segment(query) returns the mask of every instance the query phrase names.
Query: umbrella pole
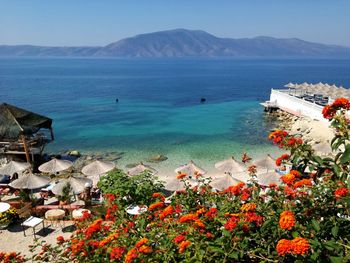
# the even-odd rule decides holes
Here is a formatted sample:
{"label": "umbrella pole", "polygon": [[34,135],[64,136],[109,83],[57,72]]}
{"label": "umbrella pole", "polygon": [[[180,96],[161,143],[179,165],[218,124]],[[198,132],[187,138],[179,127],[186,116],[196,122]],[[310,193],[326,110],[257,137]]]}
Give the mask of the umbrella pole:
{"label": "umbrella pole", "polygon": [[26,158],[27,162],[30,163],[31,163],[30,158],[29,152],[26,142],[25,137],[24,135],[20,136],[22,137],[22,139],[24,147]]}

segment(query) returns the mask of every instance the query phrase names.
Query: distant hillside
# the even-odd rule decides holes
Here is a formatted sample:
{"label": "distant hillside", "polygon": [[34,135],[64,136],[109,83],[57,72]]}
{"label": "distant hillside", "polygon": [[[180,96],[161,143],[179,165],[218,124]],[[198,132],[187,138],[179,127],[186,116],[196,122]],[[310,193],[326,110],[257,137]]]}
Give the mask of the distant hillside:
{"label": "distant hillside", "polygon": [[25,56],[38,57],[138,57],[142,58],[147,57],[151,58],[154,57],[160,58],[165,57],[260,57],[333,57],[350,58],[350,48],[341,46],[320,44],[309,42],[294,38],[286,39],[281,39],[269,37],[260,37],[239,39],[219,38],[204,31],[198,30],[175,29],[171,30],[138,35],[130,38],[126,38],[103,47],[45,47],[26,45],[12,46],[0,45],[0,57],[21,57]]}

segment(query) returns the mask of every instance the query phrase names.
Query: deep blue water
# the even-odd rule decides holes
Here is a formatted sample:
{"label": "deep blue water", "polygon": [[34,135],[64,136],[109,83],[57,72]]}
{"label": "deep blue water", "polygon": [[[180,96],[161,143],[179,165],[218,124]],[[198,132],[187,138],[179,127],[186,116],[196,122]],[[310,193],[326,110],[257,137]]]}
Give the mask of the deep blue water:
{"label": "deep blue water", "polygon": [[[265,121],[263,110],[258,103],[269,99],[270,88],[278,88],[289,82],[323,82],[350,87],[350,60],[255,60],[251,59],[241,60],[193,59],[170,60],[160,59],[155,60],[145,59],[116,60],[112,59],[0,59],[0,101],[13,104],[53,118],[56,141],[50,145],[49,150],[77,149],[89,151],[94,151],[107,149],[132,154],[140,158],[137,152],[170,154],[176,152],[192,159],[220,158],[238,151],[254,151],[259,148],[270,147],[266,139],[270,123]],[[203,96],[207,99],[206,103],[200,105],[199,101]],[[114,102],[117,97],[120,103]]]}

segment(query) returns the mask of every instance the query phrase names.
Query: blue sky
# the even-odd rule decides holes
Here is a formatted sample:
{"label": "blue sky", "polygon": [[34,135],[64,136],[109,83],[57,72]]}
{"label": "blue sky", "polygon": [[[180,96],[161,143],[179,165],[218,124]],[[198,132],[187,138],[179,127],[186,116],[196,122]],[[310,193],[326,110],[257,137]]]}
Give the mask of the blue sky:
{"label": "blue sky", "polygon": [[105,45],[123,38],[142,33],[178,28],[201,29],[218,36],[236,38],[260,36],[287,37],[295,37],[310,41],[350,46],[350,0],[171,0],[47,0],[0,0],[0,44],[24,44],[47,45]]}

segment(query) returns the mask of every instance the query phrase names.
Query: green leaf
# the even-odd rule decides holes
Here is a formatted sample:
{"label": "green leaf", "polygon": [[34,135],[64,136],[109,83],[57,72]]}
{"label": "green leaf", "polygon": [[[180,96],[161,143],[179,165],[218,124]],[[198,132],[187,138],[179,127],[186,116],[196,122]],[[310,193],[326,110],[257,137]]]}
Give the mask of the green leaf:
{"label": "green leaf", "polygon": [[319,164],[322,165],[323,163],[323,159],[318,156],[314,156],[314,160]]}
{"label": "green leaf", "polygon": [[293,238],[299,237],[299,236],[298,232],[294,231],[292,233]]}
{"label": "green leaf", "polygon": [[334,173],[338,176],[339,176],[341,171],[340,167],[336,164],[334,164],[333,169]]}
{"label": "green leaf", "polygon": [[228,256],[229,258],[233,258],[237,260],[239,259],[239,255],[238,252],[235,251],[231,252]]}
{"label": "green leaf", "polygon": [[313,227],[317,232],[320,231],[320,227],[318,222],[314,219],[312,219],[312,223]]}
{"label": "green leaf", "polygon": [[343,164],[348,162],[349,160],[350,162],[350,144],[349,144],[345,146],[345,150],[341,157],[340,158],[341,163],[343,163]]}
{"label": "green leaf", "polygon": [[333,227],[331,231],[331,232],[334,238],[335,237],[336,238],[338,234],[339,228],[337,225]]}
{"label": "green leaf", "polygon": [[344,262],[343,257],[334,257],[330,256],[329,258],[331,262],[332,263],[343,263]]}

